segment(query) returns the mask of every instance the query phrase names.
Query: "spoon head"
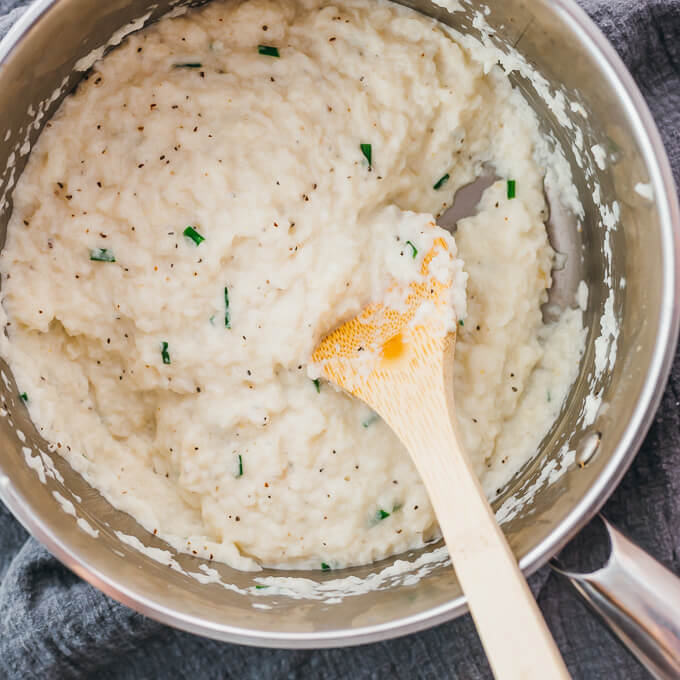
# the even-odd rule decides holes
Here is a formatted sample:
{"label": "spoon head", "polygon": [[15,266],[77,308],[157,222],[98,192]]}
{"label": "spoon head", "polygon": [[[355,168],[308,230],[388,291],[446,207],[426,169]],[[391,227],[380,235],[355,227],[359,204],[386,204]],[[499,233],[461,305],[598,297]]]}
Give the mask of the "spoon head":
{"label": "spoon head", "polygon": [[377,382],[384,381],[393,373],[411,369],[415,360],[422,361],[424,346],[433,360],[442,360],[444,347],[454,341],[457,322],[451,301],[452,288],[455,284],[455,258],[444,238],[437,237],[423,259],[419,278],[406,284],[394,284],[386,291],[383,301],[367,306],[359,315],[343,324],[325,337],[312,354],[312,361],[322,376],[371,404],[367,394],[375,388]]}

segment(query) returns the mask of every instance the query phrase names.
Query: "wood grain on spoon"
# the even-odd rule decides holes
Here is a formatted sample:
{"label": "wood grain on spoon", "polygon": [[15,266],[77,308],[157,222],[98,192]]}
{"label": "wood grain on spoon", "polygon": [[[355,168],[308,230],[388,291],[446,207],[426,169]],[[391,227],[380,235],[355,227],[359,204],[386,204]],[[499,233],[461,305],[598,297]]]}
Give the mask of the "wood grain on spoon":
{"label": "wood grain on spoon", "polygon": [[456,336],[455,325],[450,324],[449,282],[430,272],[432,259],[448,251],[445,241],[437,238],[422,262],[421,279],[406,285],[395,284],[385,299],[404,301],[394,307],[379,303],[373,304],[324,338],[311,357],[323,376],[364,401],[385,420],[405,445],[425,485],[494,675],[503,680],[569,678],[564,662],[491,509],[473,469],[458,440],[454,424],[453,362]]}

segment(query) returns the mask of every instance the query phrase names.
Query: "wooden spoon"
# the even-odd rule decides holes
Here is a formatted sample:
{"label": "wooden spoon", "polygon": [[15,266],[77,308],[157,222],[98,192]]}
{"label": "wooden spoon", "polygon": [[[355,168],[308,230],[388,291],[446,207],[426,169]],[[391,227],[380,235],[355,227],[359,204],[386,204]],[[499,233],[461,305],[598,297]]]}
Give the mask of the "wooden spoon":
{"label": "wooden spoon", "polygon": [[[446,328],[444,319],[450,318],[449,292],[452,281],[440,281],[440,267],[436,276],[429,271],[432,258],[444,251],[451,256],[444,239],[436,239],[422,262],[422,280],[402,285],[404,303],[396,309],[381,303],[370,305],[357,316],[326,336],[313,353],[312,359],[326,378],[365,402],[384,419],[405,445],[426,487],[459,581],[467,597],[469,607],[495,677],[505,680],[545,680],[570,677],[563,660],[491,509],[474,471],[456,436],[453,384],[453,365],[456,329]],[[399,299],[399,284],[394,284],[389,293],[389,300]]]}

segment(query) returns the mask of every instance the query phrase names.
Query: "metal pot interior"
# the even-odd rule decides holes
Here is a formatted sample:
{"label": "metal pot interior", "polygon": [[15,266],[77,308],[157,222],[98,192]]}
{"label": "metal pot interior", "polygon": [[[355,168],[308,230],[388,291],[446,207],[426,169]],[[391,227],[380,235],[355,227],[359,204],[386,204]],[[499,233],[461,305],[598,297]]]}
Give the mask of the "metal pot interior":
{"label": "metal pot interior", "polygon": [[[652,122],[622,65],[601,52],[604,40],[568,0],[490,1],[487,21],[497,32],[487,38],[507,52],[512,46],[547,79],[552,93],[561,92],[587,112],[587,118],[568,109],[573,128],[566,130],[531,81],[515,72],[510,76],[538,113],[545,131],[563,144],[586,213],[582,222],[553,208],[550,233],[555,249],[568,255],[566,270],[555,272],[557,302],[574,305],[576,285],[584,278],[590,291],[584,319],[589,334],[579,376],[557,422],[543,442],[539,454],[503,492],[495,506],[516,507],[502,525],[524,569],[531,572],[547,560],[602,504],[632,459],[660,396],[674,347],[676,329],[674,264],[678,246],[672,225],[678,214],[669,170]],[[0,418],[0,496],[27,528],[73,570],[111,596],[148,615],[184,629],[226,640],[271,646],[308,647],[366,642],[428,627],[465,611],[464,598],[451,568],[433,546],[369,566],[329,573],[285,572],[285,576],[315,582],[308,596],[255,596],[252,575],[210,563],[221,582],[198,582],[202,560],[176,553],[106,501],[45,444],[30,421],[5,363],[0,393],[5,416]],[[113,0],[104,4],[83,0],[37,1],[0,48],[0,133],[6,134],[0,148],[0,237],[3,242],[11,206],[11,189],[27,160],[24,150],[84,73],[72,70],[76,61],[107,42],[115,30],[148,13],[148,22],[157,19],[177,3],[166,0]],[[619,333],[613,369],[597,372],[596,341],[602,335],[601,320],[611,291]],[[473,35],[481,35],[473,25],[474,7],[452,13],[426,0],[406,0],[402,3]],[[617,229],[603,229],[600,207],[593,200],[594,181],[599,184],[602,204],[619,203],[620,219]],[[170,551],[164,563],[152,559],[118,538],[115,531],[139,538],[143,544]],[[74,517],[63,512],[54,492],[73,503],[76,514],[100,532],[96,539],[79,528]],[[383,572],[378,589],[366,579],[399,561],[418,562],[398,575]],[[340,588],[328,582],[355,576],[353,594],[328,602]],[[589,396],[603,399],[597,418],[589,425],[585,405]],[[596,143],[606,151],[609,160],[604,170],[599,168],[589,149]],[[635,193],[636,183],[651,183],[655,193],[652,202]],[[577,159],[571,147],[578,129],[584,136],[583,159]],[[20,441],[16,429],[24,432],[27,442]],[[180,569],[168,568],[171,558]]]}

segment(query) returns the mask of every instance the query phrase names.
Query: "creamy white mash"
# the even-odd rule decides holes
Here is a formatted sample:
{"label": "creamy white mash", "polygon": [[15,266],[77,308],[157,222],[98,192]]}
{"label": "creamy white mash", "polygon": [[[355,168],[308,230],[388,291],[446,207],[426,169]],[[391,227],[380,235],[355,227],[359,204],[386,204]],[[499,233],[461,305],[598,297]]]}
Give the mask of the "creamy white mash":
{"label": "creamy white mash", "polygon": [[14,208],[1,261],[3,306],[8,320],[2,346],[36,426],[67,460],[113,503],[180,550],[249,570],[260,565],[325,569],[367,563],[422,544],[439,532],[423,486],[398,439],[363,404],[306,373],[310,353],[324,334],[380,296],[394,278],[405,280],[415,273],[432,235],[430,223],[452,203],[456,190],[473,180],[489,162],[501,179],[485,192],[475,216],[459,222],[455,240],[467,274],[467,312],[460,302],[455,387],[461,436],[491,498],[531,457],[557,415],[577,370],[583,336],[579,312],[566,312],[559,325],[545,326],[541,316],[554,255],[547,238],[537,119],[498,68],[487,73],[442,25],[402,7],[374,0],[342,0],[330,6],[317,0],[216,2],[133,35],[97,64],[45,129],[14,192]]}

